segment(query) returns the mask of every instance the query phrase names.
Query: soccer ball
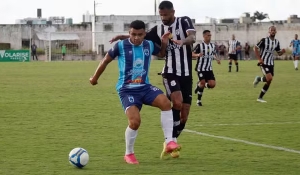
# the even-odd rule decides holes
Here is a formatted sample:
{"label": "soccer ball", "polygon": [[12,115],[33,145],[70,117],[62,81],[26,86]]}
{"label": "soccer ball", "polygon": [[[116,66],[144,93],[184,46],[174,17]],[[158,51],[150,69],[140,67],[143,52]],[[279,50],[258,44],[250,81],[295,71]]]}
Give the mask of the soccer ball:
{"label": "soccer ball", "polygon": [[87,164],[89,160],[89,155],[87,151],[85,149],[81,148],[74,148],[69,154],[69,160],[70,164],[78,168],[82,168],[87,165]]}

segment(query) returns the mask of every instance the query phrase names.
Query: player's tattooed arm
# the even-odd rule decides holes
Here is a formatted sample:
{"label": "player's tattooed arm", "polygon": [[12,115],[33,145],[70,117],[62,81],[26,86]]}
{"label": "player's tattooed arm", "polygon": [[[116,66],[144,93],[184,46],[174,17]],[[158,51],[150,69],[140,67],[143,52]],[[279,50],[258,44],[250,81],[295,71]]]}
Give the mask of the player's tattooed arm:
{"label": "player's tattooed arm", "polygon": [[187,33],[188,36],[183,40],[173,40],[172,38],[172,42],[180,46],[185,45],[191,45],[196,42],[196,31],[194,30],[188,30]]}
{"label": "player's tattooed arm", "polygon": [[182,45],[190,45],[196,42],[196,31],[194,30],[188,30],[187,33],[188,37],[184,40],[183,39]]}

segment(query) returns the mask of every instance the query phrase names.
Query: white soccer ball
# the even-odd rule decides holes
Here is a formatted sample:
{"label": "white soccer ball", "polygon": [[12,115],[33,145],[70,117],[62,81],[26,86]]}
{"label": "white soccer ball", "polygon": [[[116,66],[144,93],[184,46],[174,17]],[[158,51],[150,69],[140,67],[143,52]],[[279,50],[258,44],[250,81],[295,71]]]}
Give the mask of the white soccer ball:
{"label": "white soccer ball", "polygon": [[74,148],[69,154],[69,160],[70,164],[78,168],[84,168],[82,167],[86,166],[89,161],[89,155],[88,153],[85,149],[81,148]]}

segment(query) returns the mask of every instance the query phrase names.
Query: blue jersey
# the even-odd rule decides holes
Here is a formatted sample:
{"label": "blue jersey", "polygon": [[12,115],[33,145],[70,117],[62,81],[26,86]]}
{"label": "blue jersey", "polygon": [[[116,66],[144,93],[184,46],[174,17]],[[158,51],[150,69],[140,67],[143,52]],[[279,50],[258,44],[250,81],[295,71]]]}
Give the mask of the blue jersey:
{"label": "blue jersey", "polygon": [[293,53],[299,53],[300,51],[300,40],[292,40],[291,42],[293,45]]}
{"label": "blue jersey", "polygon": [[115,44],[113,48],[108,51],[109,56],[114,59],[114,58],[118,57],[119,77],[118,82],[116,86],[117,92],[122,88],[134,88],[141,87],[147,84],[150,84],[149,80],[148,75],[151,59],[151,55],[156,55],[160,52],[160,48],[153,43],[153,42],[148,40],[144,40],[141,45],[137,46],[133,45],[130,41],[130,39],[126,39],[119,42]]}

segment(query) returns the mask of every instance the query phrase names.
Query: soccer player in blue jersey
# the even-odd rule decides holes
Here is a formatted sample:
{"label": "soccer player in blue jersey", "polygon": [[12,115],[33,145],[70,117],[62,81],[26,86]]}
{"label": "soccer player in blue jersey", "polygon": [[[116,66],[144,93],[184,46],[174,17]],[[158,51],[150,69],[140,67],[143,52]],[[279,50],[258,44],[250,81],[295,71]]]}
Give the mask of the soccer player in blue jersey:
{"label": "soccer player in blue jersey", "polygon": [[[172,102],[173,118],[174,125],[173,126],[173,141],[177,142],[177,139],[184,129],[187,122],[190,110],[192,99],[193,80],[192,75],[192,45],[196,40],[196,31],[192,21],[188,16],[175,17],[175,11],[172,1],[165,0],[160,2],[159,7],[159,13],[162,23],[155,26],[148,31],[145,38],[161,46],[161,37],[167,32],[171,32],[170,39],[166,50],[165,63],[162,72],[157,74],[162,75],[162,76],[167,95]],[[163,159],[170,155],[174,158],[178,158],[180,154],[178,150],[176,150],[170,154],[165,154],[166,145],[164,141],[161,157]],[[119,40],[119,39],[123,40],[129,37],[128,35],[117,35],[110,40],[111,43]]]}
{"label": "soccer player in blue jersey", "polygon": [[299,41],[298,36],[299,35],[295,34],[295,39],[291,41],[290,46],[290,47],[293,46],[293,51],[292,55],[293,53],[294,64],[295,70],[298,70],[298,62],[300,55],[300,39]]}
{"label": "soccer player in blue jersey", "polygon": [[150,84],[148,76],[151,58],[151,55],[155,55],[159,57],[164,57],[166,52],[165,52],[169,39],[169,32],[164,35],[161,40],[161,46],[160,48],[151,41],[143,39],[146,36],[145,25],[144,21],[135,20],[130,25],[129,38],[118,42],[108,52],[103,60],[99,65],[94,75],[90,78],[90,82],[92,85],[96,85],[98,79],[104,71],[107,65],[117,57],[118,57],[119,74],[119,80],[116,86],[122,105],[127,116],[129,125],[125,132],[125,136],[126,150],[124,160],[129,164],[139,164],[134,153],[134,143],[137,136],[137,131],[140,125],[141,120],[140,113],[143,104],[159,108],[161,111],[161,122],[165,140],[167,146],[166,153],[170,153],[181,148],[177,143],[173,141],[172,135],[173,131],[173,116],[170,102],[160,89]]}

